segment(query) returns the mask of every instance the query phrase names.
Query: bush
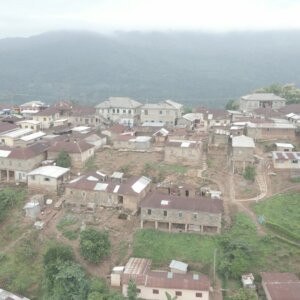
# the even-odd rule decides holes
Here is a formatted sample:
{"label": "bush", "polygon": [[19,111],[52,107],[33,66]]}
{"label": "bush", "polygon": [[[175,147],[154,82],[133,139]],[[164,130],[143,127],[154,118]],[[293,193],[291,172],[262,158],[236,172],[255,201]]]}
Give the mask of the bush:
{"label": "bush", "polygon": [[69,154],[63,150],[59,153],[57,160],[56,161],[57,166],[63,167],[66,168],[70,168],[71,166],[71,158]]}
{"label": "bush", "polygon": [[256,174],[255,169],[255,167],[251,166],[247,166],[245,169],[244,173],[243,175],[246,180],[254,181],[255,179]]}
{"label": "bush", "polygon": [[103,231],[100,231],[90,228],[81,232],[80,237],[80,251],[82,256],[88,261],[94,263],[99,263],[105,256],[109,255],[110,250],[111,246],[109,239],[108,233]]}

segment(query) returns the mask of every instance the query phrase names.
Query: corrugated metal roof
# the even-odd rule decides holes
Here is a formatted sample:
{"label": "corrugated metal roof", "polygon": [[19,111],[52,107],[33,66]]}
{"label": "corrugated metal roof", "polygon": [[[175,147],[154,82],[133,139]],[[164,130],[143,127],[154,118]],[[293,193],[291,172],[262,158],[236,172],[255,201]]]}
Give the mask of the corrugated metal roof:
{"label": "corrugated metal roof", "polygon": [[8,157],[11,152],[12,151],[4,150],[0,150],[0,157]]}
{"label": "corrugated metal roof", "polygon": [[47,177],[58,178],[63,175],[70,171],[70,169],[57,166],[42,166],[28,173],[27,176],[36,175],[46,176]]}
{"label": "corrugated metal roof", "polygon": [[97,183],[94,188],[94,190],[99,191],[105,191],[108,185],[107,183]]}
{"label": "corrugated metal roof", "polygon": [[24,141],[28,141],[43,137],[44,136],[47,134],[41,131],[38,132],[34,133],[21,137],[20,140]]}
{"label": "corrugated metal roof", "polygon": [[253,138],[246,136],[242,135],[240,136],[234,136],[232,139],[232,147],[252,148],[255,148],[255,144]]}
{"label": "corrugated metal roof", "polygon": [[185,263],[180,261],[174,260],[172,260],[169,266],[169,268],[179,270],[185,272],[187,272],[188,264]]}
{"label": "corrugated metal roof", "polygon": [[150,184],[151,181],[152,180],[144,176],[143,176],[137,180],[132,186],[133,191],[137,193],[140,193],[142,191]]}
{"label": "corrugated metal roof", "polygon": [[34,131],[30,129],[19,129],[3,134],[2,136],[4,137],[17,138],[24,135],[29,134],[30,134]]}

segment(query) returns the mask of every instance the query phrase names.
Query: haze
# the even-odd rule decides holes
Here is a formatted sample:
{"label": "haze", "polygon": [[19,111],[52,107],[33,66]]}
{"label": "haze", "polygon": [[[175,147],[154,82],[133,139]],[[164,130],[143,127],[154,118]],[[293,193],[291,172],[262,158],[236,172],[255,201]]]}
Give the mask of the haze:
{"label": "haze", "polygon": [[29,36],[39,34],[46,31],[59,30],[90,30],[104,33],[108,33],[116,30],[129,31],[133,30],[150,31],[156,30],[160,31],[169,30],[197,30],[218,32],[252,30],[300,29],[300,1],[294,0],[287,1],[283,0],[212,0],[208,1],[198,0],[148,0],[104,0],[100,1],[92,0],[45,0],[41,1],[31,0],[14,0],[6,1],[2,0],[0,6],[0,38],[16,36]]}

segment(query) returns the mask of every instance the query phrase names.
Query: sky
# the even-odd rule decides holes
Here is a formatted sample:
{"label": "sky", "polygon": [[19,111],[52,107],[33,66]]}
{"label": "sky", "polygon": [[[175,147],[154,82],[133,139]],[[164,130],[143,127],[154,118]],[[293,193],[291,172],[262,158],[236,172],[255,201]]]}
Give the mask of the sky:
{"label": "sky", "polygon": [[187,30],[195,30],[219,32],[255,30],[300,29],[300,0],[168,0],[0,0],[0,38],[20,36],[24,37],[38,34],[49,31],[60,30],[87,30],[104,33],[108,33],[121,30],[126,31],[136,30],[147,31]]}

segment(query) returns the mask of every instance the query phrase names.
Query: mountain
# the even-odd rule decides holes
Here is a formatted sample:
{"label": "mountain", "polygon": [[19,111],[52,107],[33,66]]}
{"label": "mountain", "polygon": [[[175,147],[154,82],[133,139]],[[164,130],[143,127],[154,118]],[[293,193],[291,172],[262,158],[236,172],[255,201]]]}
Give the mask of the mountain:
{"label": "mountain", "polygon": [[0,40],[0,102],[20,102],[37,99],[51,102],[60,99],[71,99],[92,104],[97,103],[109,96],[128,96],[143,102],[154,102],[169,98],[183,103],[188,106],[203,105],[221,107],[230,99],[235,99],[255,89],[275,83],[300,83],[300,31],[240,32],[219,34],[198,32],[116,32],[110,35],[87,32],[67,32],[63,31],[46,33],[28,38],[8,38]]}

